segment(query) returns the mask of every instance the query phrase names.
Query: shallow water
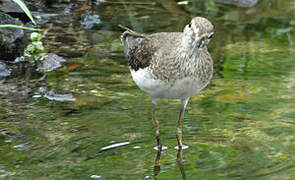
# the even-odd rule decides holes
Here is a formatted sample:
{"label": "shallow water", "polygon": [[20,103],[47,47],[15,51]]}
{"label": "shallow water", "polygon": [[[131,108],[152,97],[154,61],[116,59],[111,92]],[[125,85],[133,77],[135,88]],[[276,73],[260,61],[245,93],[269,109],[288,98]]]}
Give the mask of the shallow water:
{"label": "shallow water", "polygon": [[[87,2],[79,1],[76,7],[56,6],[46,9],[47,14],[57,13],[43,25],[48,31],[43,40],[51,51],[68,57],[64,67],[48,74],[47,83],[39,85],[63,94],[72,94],[74,101],[56,101],[45,98],[38,87],[30,89],[29,93],[14,94],[0,96],[0,178],[9,179],[153,179],[156,172],[158,179],[236,179],[295,179],[295,173],[295,44],[295,3],[291,0],[261,0],[255,7],[243,8],[209,1],[189,3],[189,5],[179,5],[172,1],[132,1],[126,4],[121,1],[95,3],[91,7]],[[215,73],[210,85],[199,94],[191,98],[184,119],[183,142],[190,147],[182,152],[183,166],[177,162],[177,156],[175,132],[180,105],[178,101],[164,100],[159,103],[157,115],[159,121],[162,142],[169,148],[161,153],[160,170],[153,170],[157,153],[153,148],[156,144],[151,121],[151,102],[148,96],[139,90],[131,78],[119,38],[122,32],[116,24],[127,25],[140,32],[150,33],[164,31],[181,31],[184,26],[193,16],[204,16],[211,20],[215,27],[215,36],[208,47],[215,62]],[[83,16],[87,11],[97,19],[92,27],[83,23]],[[114,144],[128,142],[130,143],[102,151],[101,148]]]}

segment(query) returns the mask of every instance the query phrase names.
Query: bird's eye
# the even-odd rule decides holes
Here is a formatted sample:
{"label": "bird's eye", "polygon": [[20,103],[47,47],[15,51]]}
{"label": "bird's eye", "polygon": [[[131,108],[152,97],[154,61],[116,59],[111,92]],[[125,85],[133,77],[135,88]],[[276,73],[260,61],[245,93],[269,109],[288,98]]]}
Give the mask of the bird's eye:
{"label": "bird's eye", "polygon": [[189,28],[191,28],[191,22],[189,25]]}
{"label": "bird's eye", "polygon": [[213,37],[213,33],[209,34],[208,38],[211,39]]}

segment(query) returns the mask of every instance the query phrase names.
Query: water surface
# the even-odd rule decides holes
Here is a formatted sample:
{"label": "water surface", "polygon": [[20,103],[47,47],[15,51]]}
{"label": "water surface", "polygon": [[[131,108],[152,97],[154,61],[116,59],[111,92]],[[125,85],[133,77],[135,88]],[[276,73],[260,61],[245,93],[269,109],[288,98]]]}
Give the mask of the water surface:
{"label": "water surface", "polygon": [[[163,144],[169,148],[161,153],[161,167],[156,179],[183,179],[183,171],[187,179],[295,179],[295,172],[295,52],[295,3],[291,0],[261,0],[254,7],[244,8],[210,1],[194,2],[187,5],[179,5],[173,1],[111,1],[92,3],[77,1],[75,6],[58,5],[41,10],[50,15],[49,21],[43,24],[43,28],[48,30],[43,40],[49,50],[67,57],[67,62],[63,68],[48,74],[47,82],[42,82],[26,91],[27,86],[14,87],[15,92],[0,95],[0,178],[11,179],[154,179],[154,166],[157,153],[153,148],[156,144],[151,121],[151,102],[148,96],[139,90],[132,80],[119,38],[122,32],[116,24],[122,24],[130,27],[139,32],[150,33],[165,31],[181,31],[194,15],[207,17],[215,25],[215,36],[208,47],[215,62],[215,73],[210,85],[199,94],[191,98],[184,119],[184,143],[190,147],[183,151],[183,170],[177,163],[177,152],[174,148],[177,143],[175,136],[176,126],[180,105],[178,101],[164,100],[159,103],[157,115],[160,125],[160,131]],[[62,94],[72,94],[76,101],[57,101],[45,99],[39,87],[50,89]],[[130,144],[100,152],[100,149],[110,144],[129,142]],[[94,23],[87,24],[84,16],[92,18]],[[1,84],[1,92],[5,92],[5,85]]]}

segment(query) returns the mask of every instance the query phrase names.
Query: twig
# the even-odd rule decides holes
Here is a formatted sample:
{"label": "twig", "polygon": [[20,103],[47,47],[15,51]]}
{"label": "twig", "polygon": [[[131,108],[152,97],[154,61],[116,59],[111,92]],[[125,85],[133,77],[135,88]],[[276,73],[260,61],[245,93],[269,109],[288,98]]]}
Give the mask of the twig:
{"label": "twig", "polygon": [[129,2],[125,1],[124,3],[124,1],[122,2],[108,1],[104,1],[100,3],[113,4],[119,4],[126,5],[124,4],[133,5],[154,5],[157,3],[153,2],[145,2],[147,3],[143,2]]}

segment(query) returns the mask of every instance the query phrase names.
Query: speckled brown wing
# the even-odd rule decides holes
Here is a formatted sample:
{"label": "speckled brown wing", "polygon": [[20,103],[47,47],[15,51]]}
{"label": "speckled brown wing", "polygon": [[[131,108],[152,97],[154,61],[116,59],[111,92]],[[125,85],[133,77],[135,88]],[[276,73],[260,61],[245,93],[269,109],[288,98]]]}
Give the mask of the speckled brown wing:
{"label": "speckled brown wing", "polygon": [[124,49],[125,55],[128,60],[128,61],[130,68],[136,71],[140,68],[144,69],[150,65],[152,58],[153,55],[157,48],[153,46],[152,40],[146,36],[139,34],[130,33],[130,31],[125,31],[121,37],[121,40],[124,46]]}

